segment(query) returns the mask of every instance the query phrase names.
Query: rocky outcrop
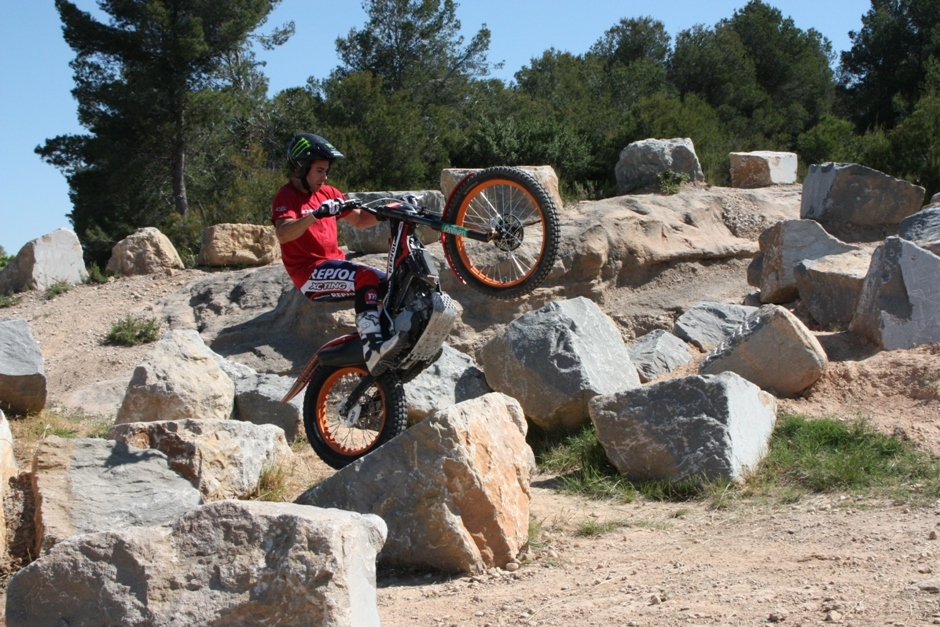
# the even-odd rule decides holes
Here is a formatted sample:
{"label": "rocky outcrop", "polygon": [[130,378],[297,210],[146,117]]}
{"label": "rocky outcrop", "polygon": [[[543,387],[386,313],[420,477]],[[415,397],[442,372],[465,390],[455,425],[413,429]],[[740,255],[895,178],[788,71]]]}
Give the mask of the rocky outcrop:
{"label": "rocky outcrop", "polygon": [[109,274],[125,276],[152,274],[174,269],[182,269],[184,265],[175,248],[168,238],[155,227],[147,227],[139,229],[132,234],[117,243],[112,249],[112,254],[105,269]]}
{"label": "rocky outcrop", "polygon": [[756,151],[752,152],[733,152],[729,154],[732,186],[736,188],[753,188],[797,183],[797,173],[798,161],[796,153],[786,152]]}
{"label": "rocky outcrop", "polygon": [[627,349],[615,325],[594,303],[582,297],[573,300],[550,303],[541,309],[524,314],[508,325],[484,346],[481,352],[481,359],[487,382],[491,388],[518,399],[527,418],[548,432],[573,431],[588,421],[587,404],[591,397],[600,394],[608,394],[640,385],[640,381]]}
{"label": "rocky outcrop", "polygon": [[156,450],[143,450],[118,442],[100,439],[70,439],[48,436],[39,445],[33,463],[33,489],[36,505],[36,545],[34,555],[44,554],[57,544],[75,535],[135,526],[152,526],[170,522],[201,504],[200,494],[188,481],[170,469],[166,455]]}
{"label": "rocky outcrop", "polygon": [[930,250],[936,254],[940,254],[940,204],[932,204],[902,220],[898,228],[898,236],[915,243],[920,247]]}
{"label": "rocky outcrop", "polygon": [[[524,170],[534,177],[546,190],[553,201],[557,210],[561,211],[564,206],[559,190],[559,183],[557,175],[552,166],[516,166],[520,169]],[[478,169],[456,168],[442,170],[440,181],[441,191],[445,200],[450,198],[452,191],[461,180],[468,175],[479,171]]]}
{"label": "rocky outcrop", "polygon": [[77,284],[83,282],[87,276],[82,254],[82,249],[77,235],[69,229],[61,228],[28,242],[0,272],[0,294],[29,290],[43,290],[57,283]]}
{"label": "rocky outcrop", "polygon": [[172,421],[190,419],[218,420],[230,418],[233,408],[235,391],[233,382],[218,365],[196,331],[171,331],[165,335],[135,369],[116,420],[117,424],[135,422]]}
{"label": "rocky outcrop", "polygon": [[289,463],[293,456],[281,429],[272,425],[258,425],[232,420],[187,420],[179,422],[172,421],[119,424],[111,428],[107,437],[140,449],[155,449],[166,455],[171,468],[188,480],[200,491],[206,501],[247,498],[257,493],[263,473],[280,465]]}
{"label": "rocky outcrop", "polygon": [[295,502],[380,515],[389,527],[388,540],[379,558],[381,564],[407,568],[428,568],[448,572],[476,572],[493,567],[503,567],[516,558],[528,539],[529,493],[530,467],[535,461],[525,440],[526,424],[520,405],[509,397],[494,393],[441,410],[304,493]]}
{"label": "rocky outcrop", "polygon": [[220,267],[243,266],[260,266],[269,264],[280,259],[280,248],[273,226],[223,223],[211,226],[203,231],[201,245],[198,257],[198,264],[204,266]]}
{"label": "rocky outcrop", "polygon": [[704,181],[704,176],[691,138],[675,138],[666,140],[660,139],[647,139],[631,143],[621,151],[615,170],[618,189],[621,194],[655,185],[659,174],[669,171],[687,175],[690,181]]}
{"label": "rocky outcrop", "polygon": [[445,344],[440,358],[404,386],[409,422],[413,423],[421,420],[435,412],[455,404],[482,396],[492,392],[482,371],[477,367],[469,356],[456,350]]}
{"label": "rocky outcrop", "polygon": [[259,425],[274,425],[282,429],[287,442],[293,442],[303,431],[303,396],[297,396],[287,403],[281,402],[294,383],[294,379],[277,375],[259,373],[249,367],[229,360],[213,352],[215,361],[234,383],[235,393],[233,419]]}
{"label": "rocky outcrop", "polygon": [[904,239],[891,237],[875,250],[850,327],[851,331],[862,334],[886,350],[905,349],[940,341],[940,269],[940,257]]}
{"label": "rocky outcrop", "polygon": [[759,241],[762,259],[759,284],[761,303],[784,303],[797,299],[798,292],[794,269],[800,262],[851,251],[858,250],[857,246],[846,244],[828,234],[819,223],[812,220],[786,220],[775,225],[761,234]]}
{"label": "rocky outcrop", "polygon": [[375,556],[385,540],[386,527],[378,517],[278,503],[223,501],[202,506],[167,526],[127,529],[83,535],[61,544],[11,578],[7,592],[6,625],[13,627],[65,625],[148,625],[154,627],[228,625],[277,625],[285,627],[379,627],[376,599]]}
{"label": "rocky outcrop", "polygon": [[920,210],[925,194],[924,188],[893,177],[873,169],[858,164],[827,163],[820,165],[811,165],[804,180],[800,218],[817,220],[825,225],[834,224],[849,224],[857,226],[872,226],[897,225],[906,217]]}
{"label": "rocky outcrop", "polygon": [[732,304],[713,301],[703,301],[696,304],[680,315],[674,326],[673,333],[677,336],[704,351],[708,351],[720,344],[738,328],[757,308],[750,306]]}
{"label": "rocky outcrop", "polygon": [[620,474],[631,480],[674,481],[708,479],[740,480],[748,469],[754,469],[766,453],[776,418],[776,402],[773,397],[734,373],[725,373],[713,376],[693,376],[669,380],[616,394],[596,397],[590,403],[591,418],[605,452]]}
{"label": "rocky outcrop", "polygon": [[627,347],[632,361],[637,369],[641,382],[645,383],[651,381],[661,374],[670,372],[690,361],[692,356],[686,343],[674,335],[659,328],[637,339]]}
{"label": "rocky outcrop", "polygon": [[0,409],[16,414],[22,415],[39,412],[45,407],[47,396],[47,382],[45,374],[43,356],[27,322],[22,319],[0,319]]}
{"label": "rocky outcrop", "polygon": [[825,327],[835,324],[841,324],[850,322],[854,314],[871,259],[871,250],[857,250],[800,262],[793,270],[801,300],[816,322]]}
{"label": "rocky outcrop", "polygon": [[[390,230],[388,222],[383,221],[373,227],[363,228],[358,228],[344,220],[339,220],[337,224],[340,236],[346,247],[350,252],[371,254],[386,254],[389,248]],[[398,199],[407,194],[411,194],[419,198],[419,204],[430,211],[439,215],[443,213],[445,198],[441,192],[432,190],[419,190],[415,191],[371,192],[347,193],[346,198],[355,199],[365,203],[386,199]],[[439,232],[422,226],[417,229],[418,236],[423,243],[428,244],[437,240],[440,236]]]}
{"label": "rocky outcrop", "polygon": [[733,372],[764,389],[778,396],[790,396],[798,394],[817,381],[822,375],[828,364],[826,353],[815,337],[798,318],[782,307],[775,305],[765,305],[749,316],[737,331],[707,356],[700,365],[699,372],[703,374],[718,374],[724,372]]}

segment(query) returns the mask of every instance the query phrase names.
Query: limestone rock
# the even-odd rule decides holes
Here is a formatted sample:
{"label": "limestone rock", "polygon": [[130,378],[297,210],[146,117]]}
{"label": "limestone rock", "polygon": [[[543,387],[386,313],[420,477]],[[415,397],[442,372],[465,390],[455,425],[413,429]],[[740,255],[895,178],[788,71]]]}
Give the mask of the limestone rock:
{"label": "limestone rock", "polygon": [[[552,166],[545,165],[541,166],[516,166],[520,169],[524,170],[534,177],[546,190],[552,199],[556,209],[560,212],[564,206],[559,190],[559,183],[557,175]],[[442,170],[440,181],[441,191],[446,202],[456,185],[468,175],[476,172],[480,169],[455,168]]]}
{"label": "limestone rock", "polygon": [[475,365],[470,357],[445,344],[440,358],[411,381],[405,384],[405,392],[409,422],[413,423],[421,420],[435,412],[455,404],[485,395],[492,391],[487,384],[484,373]]}
{"label": "limestone rock", "polygon": [[736,188],[751,188],[785,184],[792,184],[797,182],[797,173],[798,161],[796,153],[786,152],[756,151],[752,152],[731,152],[730,156],[732,186]]}
{"label": "limestone rock", "polygon": [[886,350],[905,349],[940,341],[940,268],[940,257],[904,239],[891,237],[875,250],[850,327],[851,331],[862,334]]}
{"label": "limestone rock", "polygon": [[529,486],[532,453],[525,441],[526,423],[520,406],[514,399],[495,393],[449,407],[434,414],[304,493],[295,502],[380,515],[389,527],[388,540],[378,560],[392,567],[429,568],[447,572],[477,572],[490,567],[503,567],[513,560],[528,540]]}
{"label": "limestone rock", "polygon": [[776,418],[776,402],[774,398],[734,373],[725,373],[713,376],[692,376],[669,380],[612,395],[594,397],[590,405],[591,417],[607,456],[622,475],[631,480],[654,480],[713,479],[740,480],[748,469],[754,469],[766,453]]}
{"label": "limestone rock", "polygon": [[222,223],[209,227],[202,232],[202,241],[197,264],[204,266],[222,267],[231,266],[260,266],[269,264],[280,259],[280,248],[273,226],[263,225]]}
{"label": "limestone rock", "polygon": [[[383,221],[373,227],[365,228],[358,228],[344,220],[339,220],[337,224],[341,238],[349,252],[366,253],[387,253],[389,245],[390,231],[388,221]],[[370,192],[347,193],[346,197],[350,199],[357,199],[364,203],[390,198],[398,199],[407,194],[412,194],[420,198],[420,204],[432,212],[439,215],[443,213],[445,199],[441,192],[434,190],[418,190],[416,191]],[[417,230],[419,238],[425,245],[437,240],[440,236],[439,232],[426,227],[419,226]]]}
{"label": "limestone rock", "polygon": [[674,326],[673,333],[680,338],[690,343],[704,351],[710,350],[720,344],[738,328],[750,314],[757,310],[755,307],[710,301],[704,301],[697,303],[679,316]]}
{"label": "limestone rock", "polygon": [[815,337],[798,318],[782,307],[775,305],[765,305],[749,316],[741,327],[723,343],[711,352],[700,365],[699,372],[703,374],[716,374],[730,371],[774,394],[787,396],[798,394],[817,381],[822,375],[828,365],[828,359],[824,350]]}
{"label": "limestone rock", "polygon": [[205,505],[166,526],[126,529],[84,535],[60,544],[11,578],[7,592],[6,623],[9,627],[144,625],[155,627],[226,625],[232,627],[256,625],[347,627],[379,627],[376,598],[375,557],[385,538],[386,527],[378,517],[278,503],[225,501]]}
{"label": "limestone rock", "polygon": [[921,208],[925,193],[923,188],[872,169],[858,164],[826,163],[821,165],[810,165],[804,181],[800,216],[824,223],[849,223],[862,226],[895,225]]}
{"label": "limestone rock", "polygon": [[178,422],[173,421],[119,424],[111,428],[107,437],[140,449],[156,449],[165,454],[169,460],[170,467],[192,483],[200,492],[206,501],[247,498],[257,493],[264,470],[291,462],[293,455],[281,429],[272,425],[258,425],[232,420],[186,420]]}
{"label": "limestone rock", "polygon": [[139,229],[132,234],[117,243],[112,249],[112,253],[105,270],[110,274],[126,276],[152,274],[171,269],[182,269],[184,266],[175,248],[168,238],[155,227],[147,227]]}
{"label": "limestone rock", "polygon": [[81,283],[87,276],[82,254],[82,249],[77,235],[69,229],[61,228],[28,242],[18,253],[0,272],[0,294],[23,291],[28,289],[43,290],[57,283],[63,282],[72,285]]}
{"label": "limestone rock", "polygon": [[14,440],[10,425],[3,411],[0,409],[0,496],[2,496],[3,488],[12,477],[16,477],[19,473],[19,469],[14,454],[13,444]]}
{"label": "limestone rock", "polygon": [[859,296],[869,267],[872,255],[870,250],[857,250],[803,261],[795,267],[794,274],[801,299],[815,321],[824,327],[834,324],[850,322],[854,314]]}
{"label": "limestone rock", "polygon": [[518,399],[526,416],[546,431],[573,431],[588,421],[587,403],[594,395],[611,393],[640,385],[640,381],[627,349],[615,325],[591,300],[581,297],[566,301],[553,302],[537,310],[524,314],[508,325],[482,348],[481,359],[487,382],[491,388]]}
{"label": "limestone rock", "polygon": [[212,355],[195,331],[170,331],[163,338],[135,369],[115,423],[146,422],[189,419],[220,420],[231,417],[234,404],[234,384],[216,363]]}
{"label": "limestone rock", "polygon": [[619,193],[624,194],[632,190],[643,188],[656,184],[658,175],[667,171],[688,175],[690,181],[704,181],[704,176],[691,138],[675,138],[666,140],[660,139],[649,139],[633,142],[621,151],[615,172]]}
{"label": "limestone rock", "polygon": [[691,360],[692,356],[686,343],[674,335],[659,328],[637,339],[628,346],[629,353],[632,361],[636,367],[641,381],[645,383],[651,381],[661,374],[672,371]]}
{"label": "limestone rock", "polygon": [[818,223],[812,220],[788,220],[779,223],[762,233],[759,240],[762,253],[762,265],[759,285],[761,303],[784,303],[797,299],[798,293],[794,269],[800,262],[859,249],[857,246],[846,244],[828,234]]}
{"label": "limestone rock", "polygon": [[44,358],[26,320],[13,318],[0,320],[0,408],[14,414],[25,414],[39,412],[45,407],[47,395],[47,382],[44,369]]}
{"label": "limestone rock", "polygon": [[39,445],[33,463],[33,489],[36,505],[36,555],[46,552],[55,545],[75,535],[132,526],[151,526],[169,522],[198,506],[202,500],[198,491],[185,479],[170,469],[166,455],[156,450],[143,450],[121,443],[100,439],[70,439],[48,436]]}
{"label": "limestone rock", "polygon": [[926,244],[940,242],[940,204],[933,204],[903,219],[898,228],[898,237],[917,243],[922,247]]}

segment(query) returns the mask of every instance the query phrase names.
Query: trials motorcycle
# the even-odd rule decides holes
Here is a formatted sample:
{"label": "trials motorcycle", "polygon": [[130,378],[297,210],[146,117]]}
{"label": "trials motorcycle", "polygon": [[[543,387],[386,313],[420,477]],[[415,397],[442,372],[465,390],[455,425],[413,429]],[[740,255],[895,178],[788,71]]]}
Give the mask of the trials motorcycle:
{"label": "trials motorcycle", "polygon": [[439,231],[446,261],[460,282],[492,298],[509,299],[524,295],[539,286],[553,268],[559,243],[559,227],[556,207],[548,191],[523,169],[499,166],[478,171],[463,178],[448,197],[442,215],[429,211],[413,196],[383,199],[363,204],[356,200],[346,200],[344,209],[360,208],[389,223],[391,234],[387,259],[387,281],[380,307],[383,331],[400,335],[394,354],[385,358],[375,374],[367,370],[358,333],[346,334],[327,342],[315,352],[282,402],[288,402],[307,387],[302,410],[307,439],[318,456],[331,467],[341,469],[407,429],[407,413],[403,385],[437,360],[458,313],[450,297],[442,291],[436,262],[415,233],[419,225]]}

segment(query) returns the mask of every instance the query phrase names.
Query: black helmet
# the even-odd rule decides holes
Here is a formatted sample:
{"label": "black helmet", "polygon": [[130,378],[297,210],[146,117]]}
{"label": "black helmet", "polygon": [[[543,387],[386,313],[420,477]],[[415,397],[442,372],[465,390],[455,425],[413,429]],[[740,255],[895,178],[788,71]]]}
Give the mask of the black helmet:
{"label": "black helmet", "polygon": [[345,157],[344,155],[325,139],[317,135],[308,133],[302,133],[294,136],[288,145],[287,154],[288,162],[295,174],[307,169],[314,160],[327,160],[331,162],[336,159]]}

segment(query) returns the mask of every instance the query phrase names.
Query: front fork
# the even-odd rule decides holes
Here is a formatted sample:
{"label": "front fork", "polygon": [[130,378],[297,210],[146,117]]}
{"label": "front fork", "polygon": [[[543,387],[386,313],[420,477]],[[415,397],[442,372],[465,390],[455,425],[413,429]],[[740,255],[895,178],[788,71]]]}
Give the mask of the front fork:
{"label": "front fork", "polygon": [[362,406],[360,400],[363,394],[375,381],[375,377],[368,372],[361,380],[338,410],[339,414],[344,418],[348,428],[354,427],[357,423],[362,410]]}

